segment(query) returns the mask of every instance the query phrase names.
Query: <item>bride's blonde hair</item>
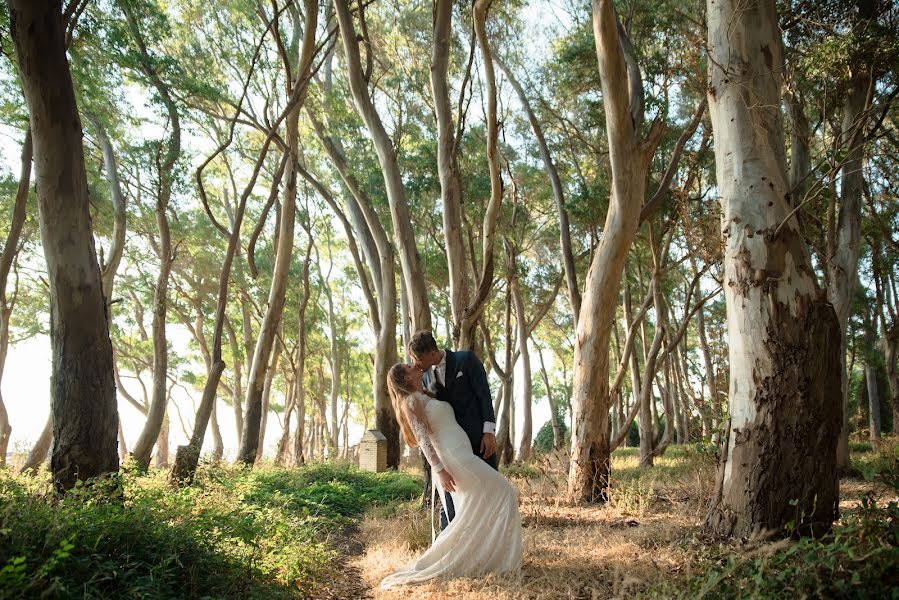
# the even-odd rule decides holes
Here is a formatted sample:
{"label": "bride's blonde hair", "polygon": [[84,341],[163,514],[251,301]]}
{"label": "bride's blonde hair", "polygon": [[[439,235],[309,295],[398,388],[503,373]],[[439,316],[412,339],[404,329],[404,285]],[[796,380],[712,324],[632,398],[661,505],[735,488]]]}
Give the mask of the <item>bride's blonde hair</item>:
{"label": "bride's blonde hair", "polygon": [[[426,418],[421,400],[414,396],[416,391],[408,383],[406,375],[407,365],[398,362],[389,371],[387,379],[387,385],[391,398],[392,405],[405,442],[409,447],[416,447],[418,444],[411,427],[408,415],[410,410],[420,422],[424,423],[430,434],[430,427]],[[405,400],[410,397],[412,398],[411,407]]]}

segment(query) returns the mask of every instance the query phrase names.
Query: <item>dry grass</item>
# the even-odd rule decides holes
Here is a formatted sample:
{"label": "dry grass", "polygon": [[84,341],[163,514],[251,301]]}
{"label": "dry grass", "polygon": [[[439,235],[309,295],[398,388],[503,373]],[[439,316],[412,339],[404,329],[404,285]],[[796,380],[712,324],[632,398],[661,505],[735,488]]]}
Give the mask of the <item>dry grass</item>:
{"label": "dry grass", "polygon": [[[369,590],[367,597],[382,600],[403,598],[456,599],[566,599],[627,598],[658,594],[664,583],[667,590],[708,567],[711,556],[734,549],[746,555],[773,552],[787,542],[761,542],[737,548],[704,537],[700,530],[714,485],[715,459],[692,448],[673,447],[650,469],[639,469],[637,449],[621,449],[613,455],[613,478],[609,501],[603,507],[571,504],[564,500],[567,459],[564,454],[546,455],[533,464],[516,466],[507,472],[520,493],[524,535],[524,562],[522,572],[514,577],[487,576],[475,579],[455,579],[384,591],[377,588],[382,578],[411,561],[430,544],[429,515],[413,503],[378,514],[370,514],[362,524],[359,537],[367,550],[352,561]],[[841,510],[854,511],[862,495],[872,490],[872,484],[857,479],[843,480]]]}
{"label": "dry grass", "polygon": [[564,501],[565,455],[549,455],[533,465],[531,476],[512,479],[520,491],[524,536],[524,564],[521,574],[515,577],[489,577],[433,582],[415,587],[384,591],[377,588],[381,578],[410,561],[431,542],[427,515],[412,505],[393,515],[372,515],[363,522],[361,534],[367,551],[355,562],[375,599],[412,598],[456,599],[461,598],[533,599],[630,597],[658,582],[688,573],[690,545],[681,543],[698,528],[713,480],[713,465],[680,449],[657,461],[657,467],[648,473],[638,472],[634,451],[618,452],[613,460],[614,478],[609,502],[603,507],[574,505]]}

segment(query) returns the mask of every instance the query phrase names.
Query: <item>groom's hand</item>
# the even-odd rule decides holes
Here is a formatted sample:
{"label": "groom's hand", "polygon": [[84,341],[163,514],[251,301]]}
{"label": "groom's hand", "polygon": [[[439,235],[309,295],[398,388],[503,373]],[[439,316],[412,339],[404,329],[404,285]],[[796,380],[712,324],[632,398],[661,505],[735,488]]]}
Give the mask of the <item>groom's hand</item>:
{"label": "groom's hand", "polygon": [[496,452],[496,436],[492,433],[484,433],[482,438],[480,451],[482,456],[487,459],[494,455]]}

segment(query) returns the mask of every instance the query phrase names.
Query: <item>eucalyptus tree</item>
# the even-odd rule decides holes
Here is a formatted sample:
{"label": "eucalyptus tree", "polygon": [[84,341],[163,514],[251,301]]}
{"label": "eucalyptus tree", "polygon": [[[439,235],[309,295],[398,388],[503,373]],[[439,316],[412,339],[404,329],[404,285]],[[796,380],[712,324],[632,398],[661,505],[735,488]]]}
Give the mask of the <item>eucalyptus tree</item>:
{"label": "eucalyptus tree", "polygon": [[[142,28],[142,21],[158,17],[145,5],[127,0],[120,3],[125,18],[130,44],[134,46],[136,70],[156,92],[166,112],[166,129],[169,134],[165,142],[159,142],[156,152],[157,178],[155,212],[159,239],[153,245],[161,264],[154,289],[152,330],[153,348],[153,373],[152,396],[145,425],[132,451],[133,458],[141,468],[147,468],[153,448],[159,438],[165,418],[168,399],[167,381],[168,377],[168,353],[166,326],[169,282],[174,256],[168,213],[176,169],[181,153],[181,118],[169,84],[161,76],[159,66],[150,53],[146,36]],[[168,459],[163,456],[165,465]]]}
{"label": "eucalyptus tree", "polygon": [[722,236],[724,240],[724,288],[728,314],[730,358],[730,416],[707,526],[719,534],[745,536],[768,530],[780,531],[792,520],[800,531],[824,532],[833,520],[838,499],[838,480],[835,462],[841,410],[840,328],[836,315],[817,284],[806,246],[790,203],[781,109],[782,39],[773,0],[748,5],[732,0],[710,0],[707,7],[709,51],[709,103],[715,139],[716,173],[722,201]]}
{"label": "eucalyptus tree", "polygon": [[90,223],[88,191],[82,144],[82,131],[66,51],[66,25],[76,5],[69,5],[65,15],[59,1],[9,1],[8,6],[17,62],[31,121],[41,230],[50,288],[52,366],[51,403],[54,442],[51,459],[51,470],[56,487],[64,491],[77,481],[116,471],[118,467],[117,444],[118,417],[113,376],[113,358],[101,278]]}
{"label": "eucalyptus tree", "polygon": [[[335,0],[334,6],[339,26],[347,77],[357,111],[365,123],[370,135],[380,164],[391,212],[394,239],[402,268],[402,276],[410,301],[412,325],[415,330],[431,330],[431,317],[427,290],[401,172],[393,143],[384,126],[371,95],[370,85],[374,67],[373,47],[368,41],[364,5],[359,5],[358,16],[362,36],[356,33],[353,16],[346,0]],[[366,45],[366,63],[363,68],[360,52],[360,38]]]}
{"label": "eucalyptus tree", "polygon": [[269,27],[280,55],[285,76],[284,82],[288,108],[285,120],[286,166],[286,182],[281,209],[282,213],[268,305],[261,325],[247,386],[246,409],[238,456],[238,460],[246,464],[255,463],[262,415],[262,393],[276,331],[279,327],[284,307],[288,275],[293,253],[299,159],[299,119],[310,81],[313,63],[318,50],[316,42],[320,7],[314,0],[305,0],[302,21],[298,11],[292,12],[292,39],[285,44],[276,12]]}
{"label": "eucalyptus tree", "polygon": [[592,19],[609,148],[609,159],[612,183],[608,210],[602,234],[585,281],[581,310],[576,331],[574,354],[574,417],[568,485],[568,496],[577,500],[600,501],[605,500],[610,468],[610,444],[608,423],[609,395],[608,371],[610,344],[621,278],[628,252],[641,221],[665,198],[680,157],[680,149],[695,129],[705,106],[700,102],[672,155],[655,195],[646,202],[646,180],[658,144],[665,130],[665,119],[658,116],[644,136],[645,100],[644,83],[627,31],[620,23],[611,0],[594,0]]}

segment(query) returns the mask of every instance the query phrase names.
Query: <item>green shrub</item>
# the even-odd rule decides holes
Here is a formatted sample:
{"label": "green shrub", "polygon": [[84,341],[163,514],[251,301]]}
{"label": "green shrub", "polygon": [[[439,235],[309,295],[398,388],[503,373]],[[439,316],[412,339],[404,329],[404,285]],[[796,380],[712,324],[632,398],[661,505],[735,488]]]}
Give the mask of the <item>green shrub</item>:
{"label": "green shrub", "polygon": [[252,470],[224,467],[201,471],[192,487],[176,490],[167,487],[165,471],[142,476],[126,472],[88,486],[80,486],[61,499],[54,494],[46,479],[0,473],[0,598],[42,597],[51,598],[292,598],[308,596],[333,568],[335,554],[329,542],[330,534],[371,506],[405,500],[420,493],[420,484],[411,476],[399,473],[369,474],[344,465],[317,465],[295,470],[268,468]]}

